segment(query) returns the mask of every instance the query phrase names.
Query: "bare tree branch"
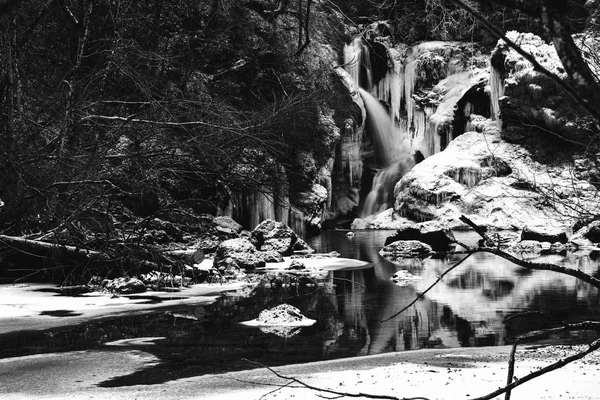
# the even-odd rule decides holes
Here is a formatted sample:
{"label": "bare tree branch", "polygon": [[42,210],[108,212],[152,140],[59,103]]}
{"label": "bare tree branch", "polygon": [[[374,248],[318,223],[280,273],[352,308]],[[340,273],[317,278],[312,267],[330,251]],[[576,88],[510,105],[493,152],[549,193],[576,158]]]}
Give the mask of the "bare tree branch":
{"label": "bare tree branch", "polygon": [[404,397],[400,398],[395,396],[385,395],[379,395],[364,393],[355,393],[341,392],[317,387],[308,384],[294,377],[289,377],[281,374],[269,367],[256,361],[249,360],[244,358],[242,360],[267,369],[276,376],[283,379],[291,381],[274,391],[274,392],[295,383],[305,388],[316,391],[337,395],[343,397],[354,397],[358,398],[363,397],[373,399],[407,400],[429,400],[428,398],[422,397],[412,397],[408,398]]}
{"label": "bare tree branch", "polygon": [[450,272],[459,266],[465,261],[473,254],[477,251],[469,251],[465,257],[442,273],[434,283],[429,286],[426,290],[421,293],[419,293],[413,301],[396,313],[391,316],[379,321],[381,322],[385,322],[399,315],[416,303],[420,299],[435,286]]}
{"label": "bare tree branch", "polygon": [[166,121],[155,121],[143,119],[133,118],[133,116],[127,117],[116,116],[96,115],[88,115],[81,118],[80,121],[84,121],[98,119],[102,120],[117,121],[148,124],[156,125],[169,126],[205,126],[217,129],[231,129],[231,127],[217,125],[201,121],[174,122]]}
{"label": "bare tree branch", "polygon": [[[543,337],[553,333],[569,332],[583,330],[600,330],[600,322],[585,321],[580,323],[572,324],[567,324],[561,327],[532,331],[517,337],[512,347],[510,355],[507,376],[507,387],[513,382],[514,376],[515,356],[518,345],[522,340]],[[506,390],[505,400],[510,400],[512,388]]]}
{"label": "bare tree branch", "polygon": [[533,372],[520,379],[514,381],[510,384],[493,392],[483,396],[471,399],[472,400],[488,400],[492,399],[529,381],[547,373],[563,367],[564,366],[578,360],[599,349],[600,349],[600,338],[589,344],[588,349],[558,361],[548,366]]}
{"label": "bare tree branch", "polygon": [[[599,289],[600,289],[600,280],[582,271],[570,268],[562,267],[554,264],[548,263],[533,262],[518,258],[511,254],[499,249],[498,247],[494,248],[488,247],[481,247],[472,251],[474,252],[484,252],[494,254],[514,263],[515,264],[524,268],[534,270],[544,270],[556,272],[566,275],[572,276],[581,280]],[[477,233],[487,241],[491,240],[483,231],[483,229],[479,227],[464,215],[459,219],[475,229]]]}

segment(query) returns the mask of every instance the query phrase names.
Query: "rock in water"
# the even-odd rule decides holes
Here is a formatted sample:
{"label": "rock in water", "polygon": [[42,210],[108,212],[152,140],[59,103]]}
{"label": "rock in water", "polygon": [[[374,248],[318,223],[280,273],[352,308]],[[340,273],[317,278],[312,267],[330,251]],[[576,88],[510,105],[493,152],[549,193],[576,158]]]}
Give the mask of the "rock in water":
{"label": "rock in water", "polygon": [[397,230],[396,234],[387,238],[386,237],[385,246],[399,240],[416,240],[427,244],[431,246],[431,248],[437,251],[447,251],[455,244],[455,238],[451,230],[444,227],[440,224],[434,223],[424,223],[417,226],[411,226],[407,225]]}
{"label": "rock in water", "polygon": [[537,226],[528,226],[530,225],[524,227],[521,236],[521,240],[533,240],[541,242],[545,242],[556,243],[554,242],[567,243],[567,236],[564,230],[558,227],[554,227],[549,225]]}
{"label": "rock in water", "polygon": [[423,258],[427,257],[433,253],[431,246],[416,240],[400,240],[387,245],[378,253],[384,258],[393,260],[400,258]]}
{"label": "rock in water", "polygon": [[528,257],[530,258],[539,256],[542,252],[542,246],[540,242],[535,240],[522,240],[510,248],[509,247],[509,252],[520,255],[524,257]]}
{"label": "rock in water", "polygon": [[306,269],[306,265],[305,264],[301,262],[293,259],[290,265],[287,269],[288,270],[302,270]]}
{"label": "rock in water", "polygon": [[281,305],[274,307],[270,309],[261,311],[257,320],[260,324],[269,325],[282,325],[295,324],[302,321],[307,318],[300,312],[299,309],[290,305],[286,304],[281,304]]}

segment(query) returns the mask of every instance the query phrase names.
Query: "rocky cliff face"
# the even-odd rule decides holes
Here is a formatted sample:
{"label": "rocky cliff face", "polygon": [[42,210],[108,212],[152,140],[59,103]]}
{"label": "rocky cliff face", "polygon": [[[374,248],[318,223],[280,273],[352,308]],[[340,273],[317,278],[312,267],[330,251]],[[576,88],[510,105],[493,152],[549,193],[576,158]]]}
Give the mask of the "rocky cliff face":
{"label": "rocky cliff face", "polygon": [[[224,212],[251,229],[265,218],[278,219],[302,233],[304,225],[320,228],[327,212],[334,213],[354,206],[344,204],[344,196],[338,196],[337,201],[333,194],[334,188],[360,178],[350,165],[355,152],[351,146],[362,133],[364,112],[353,100],[352,93],[336,71],[343,45],[345,32],[342,16],[326,1],[313,1],[311,9],[309,27],[309,42],[300,52],[299,21],[292,13],[273,14],[272,10],[256,10],[254,2],[242,2],[235,7],[249,8],[247,23],[256,28],[244,41],[254,44],[238,56],[245,60],[268,57],[272,65],[265,65],[251,81],[268,80],[260,90],[270,89],[272,93],[262,96],[261,101],[273,97],[274,109],[278,102],[289,102],[286,107],[276,112],[278,134],[287,147],[281,155],[262,154],[262,149],[248,149],[253,153],[259,153],[268,163],[240,160],[241,176],[251,180],[265,173],[261,171],[247,173],[249,168],[270,168],[277,177],[255,190],[230,193],[231,200]],[[234,87],[249,79],[247,67],[229,73],[227,81]]]}
{"label": "rocky cliff face", "polygon": [[[570,157],[572,153],[579,151],[593,129],[592,122],[580,108],[568,97],[554,80],[537,70],[517,52],[509,48],[503,41],[499,41],[491,56],[491,76],[490,83],[495,117],[501,121],[503,138],[511,142],[520,144],[528,148],[533,156],[544,162],[550,162],[558,156],[564,160]],[[527,52],[534,56],[543,67],[559,77],[565,77],[563,68],[554,47],[532,33],[520,33],[512,31],[506,36],[519,45]]]}

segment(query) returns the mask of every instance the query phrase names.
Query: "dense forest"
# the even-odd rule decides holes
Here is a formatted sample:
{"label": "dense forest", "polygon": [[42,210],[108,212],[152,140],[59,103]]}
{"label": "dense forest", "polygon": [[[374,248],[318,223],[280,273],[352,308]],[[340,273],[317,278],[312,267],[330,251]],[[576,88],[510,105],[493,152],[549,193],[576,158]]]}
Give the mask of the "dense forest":
{"label": "dense forest", "polygon": [[[463,40],[491,49],[498,40],[475,15],[449,0],[406,1],[252,0],[169,1],[95,0],[5,0],[0,2],[0,75],[0,234],[112,254],[109,258],[139,257],[156,244],[196,243],[197,237],[213,229],[210,216],[229,215],[251,230],[255,222],[244,209],[257,206],[257,192],[312,227],[323,227],[327,221],[355,212],[356,204],[313,189],[327,180],[340,188],[343,171],[334,165],[344,133],[362,122],[360,112],[334,69],[343,64],[342,49],[356,35],[367,37],[373,32],[392,43],[412,44],[427,40]],[[476,7],[478,15],[503,31],[516,30],[536,33],[548,41],[563,33],[548,31],[540,0],[526,6],[514,1],[469,1],[467,5]],[[598,6],[595,1],[558,1],[550,10],[568,34],[597,30]],[[2,249],[4,264],[20,262],[10,247]],[[586,145],[597,143],[594,136]]]}

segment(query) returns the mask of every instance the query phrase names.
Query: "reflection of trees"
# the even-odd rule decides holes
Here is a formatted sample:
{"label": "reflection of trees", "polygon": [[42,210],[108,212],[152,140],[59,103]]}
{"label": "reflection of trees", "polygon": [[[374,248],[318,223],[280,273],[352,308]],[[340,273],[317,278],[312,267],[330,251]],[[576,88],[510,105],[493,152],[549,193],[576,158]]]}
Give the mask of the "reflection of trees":
{"label": "reflection of trees", "polygon": [[[413,299],[417,295],[413,286],[398,287],[390,279],[394,272],[398,269],[397,265],[386,260],[379,256],[377,242],[384,244],[386,233],[368,232],[359,232],[361,236],[367,236],[367,240],[355,240],[356,245],[352,250],[362,260],[372,262],[375,267],[371,270],[353,271],[348,280],[366,285],[366,290],[359,290],[359,285],[350,283],[346,285],[338,284],[337,289],[338,296],[338,302],[343,309],[346,325],[354,327],[355,331],[359,330],[364,333],[366,341],[360,354],[376,354],[388,351],[395,351],[418,348],[427,343],[433,323],[430,316],[431,303],[427,300],[420,302],[408,312],[399,317],[388,321],[380,322],[388,315],[394,312],[400,305]],[[419,268],[420,262],[413,260],[408,267]]]}
{"label": "reflection of trees", "polygon": [[[598,313],[599,294],[588,285],[570,277],[560,276],[541,271],[522,273],[511,262],[489,254],[475,254],[461,267],[447,277],[423,299],[401,315],[388,321],[381,322],[417,297],[418,293],[432,283],[444,269],[458,260],[461,256],[451,256],[443,259],[409,260],[398,263],[392,263],[379,257],[377,241],[385,241],[385,234],[379,239],[380,233],[359,232],[352,242],[345,239],[333,240],[334,245],[341,242],[342,254],[375,263],[372,271],[357,271],[343,277],[358,284],[336,282],[337,304],[348,330],[339,336],[339,344],[352,337],[355,345],[365,339],[363,350],[358,354],[368,354],[425,347],[453,346],[494,345],[504,343],[506,336],[505,317],[517,311],[539,309],[547,313],[561,316],[566,312],[576,320],[590,318],[589,314]],[[564,264],[575,266],[584,272],[593,273],[598,270],[597,262],[589,257],[572,257],[560,258]],[[405,287],[397,287],[389,279],[398,269],[405,269],[424,278]],[[558,256],[544,261],[558,263]],[[511,336],[515,331],[514,324],[508,332]],[[368,288],[364,291],[360,290],[363,284]]]}
{"label": "reflection of trees", "polygon": [[[462,346],[491,342],[489,335],[493,334],[497,336],[496,343],[504,341],[505,327],[503,320],[508,316],[517,312],[527,310],[537,310],[561,320],[573,322],[589,319],[599,319],[600,298],[596,289],[572,277],[540,271],[532,271],[526,274],[518,274],[517,266],[502,258],[488,254],[475,254],[462,265],[460,269],[454,270],[427,294],[428,298],[445,305],[459,318],[470,321],[473,336],[466,342],[464,336],[460,341]],[[423,290],[438,278],[443,270],[456,261],[455,256],[444,260],[426,260],[422,274],[423,280],[415,283],[419,290]],[[549,325],[548,318],[534,318],[522,322],[509,324],[507,334],[511,336],[533,329],[541,329]],[[588,257],[569,258],[560,258],[560,262],[577,268],[591,274],[598,269],[598,264]],[[557,256],[543,258],[543,261],[559,263]],[[443,326],[449,326],[446,321]]]}

